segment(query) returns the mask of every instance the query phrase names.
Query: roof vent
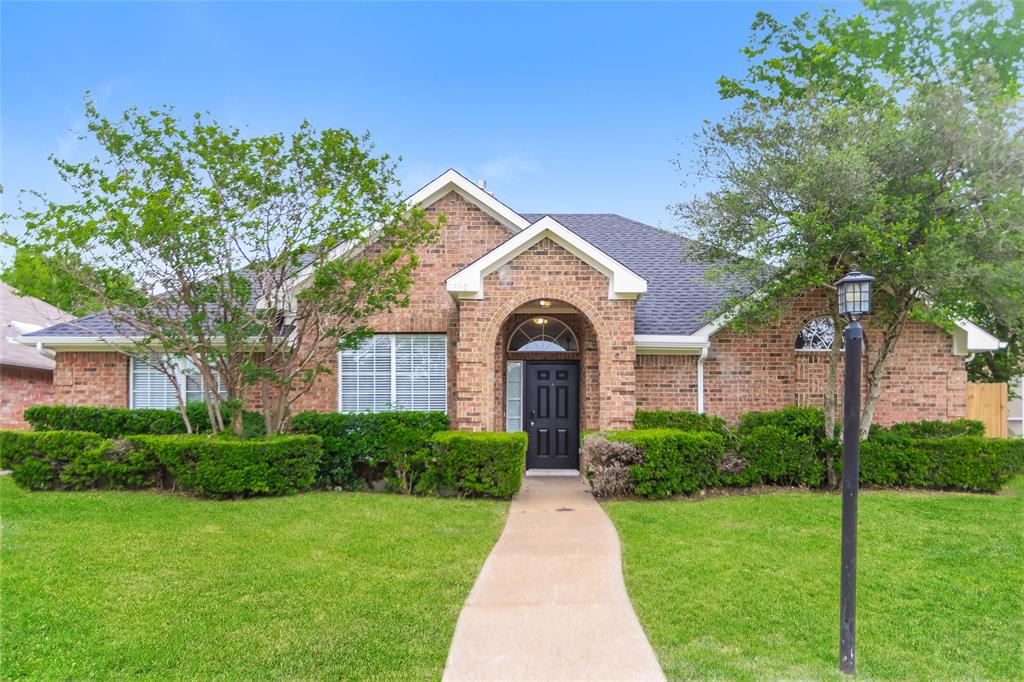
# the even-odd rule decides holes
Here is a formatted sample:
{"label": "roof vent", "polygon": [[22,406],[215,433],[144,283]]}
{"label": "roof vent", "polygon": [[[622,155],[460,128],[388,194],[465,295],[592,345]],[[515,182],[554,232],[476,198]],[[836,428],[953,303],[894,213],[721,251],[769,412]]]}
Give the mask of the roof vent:
{"label": "roof vent", "polygon": [[478,180],[477,185],[478,187],[489,194],[489,195],[494,196],[494,193],[487,189],[487,184],[486,180],[480,179],[482,180]]}

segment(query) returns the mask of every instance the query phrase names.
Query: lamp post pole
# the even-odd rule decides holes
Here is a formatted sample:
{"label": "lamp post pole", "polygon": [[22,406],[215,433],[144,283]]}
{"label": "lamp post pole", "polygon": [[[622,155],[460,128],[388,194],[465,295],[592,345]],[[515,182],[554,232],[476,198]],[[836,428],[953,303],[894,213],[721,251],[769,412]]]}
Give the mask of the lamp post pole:
{"label": "lamp post pole", "polygon": [[856,571],[858,493],[859,487],[859,445],[861,390],[860,380],[863,343],[863,330],[858,319],[852,318],[843,333],[845,349],[843,420],[842,511],[840,623],[840,670],[846,674],[854,674],[856,666],[855,649]]}

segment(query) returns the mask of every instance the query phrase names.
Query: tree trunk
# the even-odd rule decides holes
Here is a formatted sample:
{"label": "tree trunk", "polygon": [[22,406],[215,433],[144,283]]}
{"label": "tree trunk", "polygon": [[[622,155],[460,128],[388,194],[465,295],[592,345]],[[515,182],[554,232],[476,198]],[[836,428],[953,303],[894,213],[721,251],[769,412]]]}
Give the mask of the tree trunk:
{"label": "tree trunk", "polygon": [[[827,441],[835,438],[837,404],[838,400],[838,379],[839,363],[842,356],[841,325],[841,320],[834,304],[830,302],[830,313],[833,319],[835,331],[832,347],[829,353],[829,360],[824,399],[824,436]],[[829,488],[837,488],[839,480],[834,467],[834,452],[831,447],[826,450],[826,475]]]}
{"label": "tree trunk", "polygon": [[867,438],[870,432],[876,405],[881,393],[881,387],[888,361],[896,346],[905,328],[913,301],[908,301],[900,304],[884,331],[881,346],[869,373],[867,398],[864,404],[862,413],[860,435],[861,439]]}

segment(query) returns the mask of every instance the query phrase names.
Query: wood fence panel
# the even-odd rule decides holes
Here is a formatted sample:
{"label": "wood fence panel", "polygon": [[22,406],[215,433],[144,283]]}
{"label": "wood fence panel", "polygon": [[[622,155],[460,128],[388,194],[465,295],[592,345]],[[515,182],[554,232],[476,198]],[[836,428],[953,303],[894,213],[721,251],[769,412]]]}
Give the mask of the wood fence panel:
{"label": "wood fence panel", "polygon": [[1007,438],[1008,415],[1007,410],[1007,383],[969,383],[967,387],[967,418],[981,421],[985,424],[987,437]]}

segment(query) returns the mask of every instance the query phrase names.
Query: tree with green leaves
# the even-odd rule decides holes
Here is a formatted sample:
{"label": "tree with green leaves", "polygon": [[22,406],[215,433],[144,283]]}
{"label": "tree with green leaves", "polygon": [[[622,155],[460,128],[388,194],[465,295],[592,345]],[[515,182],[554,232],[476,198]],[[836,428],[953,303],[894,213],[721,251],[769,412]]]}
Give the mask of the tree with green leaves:
{"label": "tree with green leaves", "polygon": [[27,229],[17,246],[59,268],[56,297],[84,288],[96,300],[116,332],[107,341],[122,351],[154,366],[173,381],[183,365],[202,377],[208,411],[215,431],[230,426],[242,433],[241,408],[247,398],[258,394],[268,434],[284,430],[293,404],[329,369],[336,352],[369,335],[368,318],[406,303],[418,246],[436,238],[438,227],[420,208],[409,208],[398,194],[395,164],[387,155],[375,155],[367,135],[357,136],[344,129],[317,130],[306,121],[294,133],[248,136],[201,113],[183,122],[170,107],[143,112],[133,108],[111,121],[86,100],[87,129],[100,152],[94,159],[79,163],[52,158],[59,176],[72,188],[76,200],[62,204],[35,193],[38,204],[17,216]]}
{"label": "tree with green leaves", "polygon": [[[691,162],[697,174],[720,188],[676,207],[681,222],[704,246],[702,257],[718,260],[717,277],[744,284],[719,312],[732,312],[735,326],[755,324],[779,310],[779,303],[808,288],[828,287],[854,264],[870,271],[879,281],[875,322],[884,332],[869,370],[862,430],[868,433],[889,360],[912,316],[934,319],[936,309],[954,309],[968,301],[988,300],[993,314],[1007,320],[1021,307],[1019,263],[1024,256],[1021,109],[1018,87],[1022,66],[1021,9],[983,1],[955,9],[951,3],[871,3],[866,12],[845,18],[828,9],[815,19],[804,13],[787,26],[761,12],[755,21],[745,78],[720,80],[721,96],[740,99],[737,112],[700,132]],[[834,430],[839,347],[833,344],[826,393],[826,436]],[[838,330],[840,323],[833,304],[829,312]],[[1008,295],[993,296],[993,285]],[[759,295],[747,297],[751,285]]]}
{"label": "tree with green leaves", "polygon": [[[78,285],[76,279],[67,274],[67,270],[79,270],[88,269],[88,265],[76,262],[65,265],[54,263],[53,259],[29,245],[19,246],[16,240],[3,239],[10,245],[16,248],[12,261],[0,274],[0,279],[17,291],[19,295],[35,297],[74,315],[80,316],[96,312],[102,309],[102,304],[98,298],[88,290]],[[117,272],[90,272],[90,279],[118,278],[122,275]]]}

